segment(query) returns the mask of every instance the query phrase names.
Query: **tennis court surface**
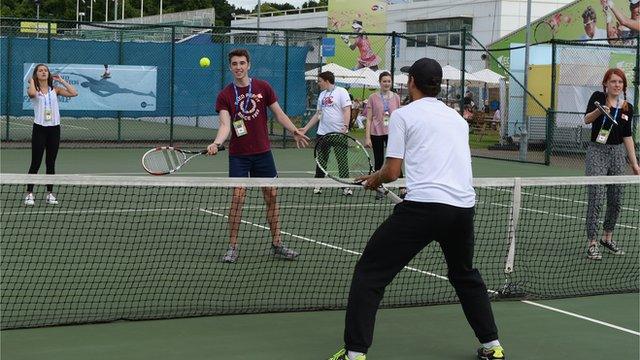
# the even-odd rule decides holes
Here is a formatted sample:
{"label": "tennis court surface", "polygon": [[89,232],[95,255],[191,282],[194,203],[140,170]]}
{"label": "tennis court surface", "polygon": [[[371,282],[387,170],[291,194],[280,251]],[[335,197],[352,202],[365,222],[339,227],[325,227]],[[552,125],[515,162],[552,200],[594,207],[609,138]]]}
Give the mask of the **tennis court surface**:
{"label": "tennis court surface", "polygon": [[[71,343],[51,354],[51,346],[21,347],[17,337],[58,337],[63,344],[80,331],[89,343],[107,341],[112,359],[133,340],[114,335],[112,341],[90,337],[103,331],[169,331],[189,332],[201,325],[204,334],[192,335],[193,358],[234,358],[226,349],[248,348],[235,358],[297,358],[290,353],[304,351],[321,332],[326,347],[302,358],[323,358],[340,345],[343,311],[308,311],[344,309],[352,270],[370,234],[392,209],[392,204],[374,200],[375,194],[356,188],[352,197],[342,196],[342,185],[327,180],[295,179],[253,179],[240,182],[234,179],[68,176],[46,177],[2,174],[2,316],[3,358],[29,358],[33,351],[48,351],[48,358],[93,354],[101,345],[80,349]],[[481,270],[497,310],[497,319],[508,352],[515,358],[539,358],[526,351],[528,345],[509,346],[510,332],[548,332],[555,343],[574,339],[582,331],[618,339],[621,358],[634,358],[638,350],[638,279],[640,259],[640,206],[640,184],[635,177],[576,178],[475,179],[478,200],[476,216],[476,266]],[[403,352],[406,339],[393,341],[395,332],[412,331],[410,338],[427,353],[440,347],[429,337],[452,332],[447,341],[451,357],[445,353],[440,358],[472,358],[475,341],[458,305],[418,306],[455,303],[457,298],[447,280],[445,262],[435,242],[423,250],[388,287],[382,307],[393,309],[382,311],[371,358],[420,358],[424,353],[397,355],[393,351]],[[623,257],[606,254],[601,262],[585,259],[584,223],[587,185],[614,181],[625,190],[623,209],[614,236],[627,253]],[[278,187],[281,236],[286,245],[302,253],[295,262],[275,258],[270,251],[271,236],[260,188],[264,186]],[[248,187],[240,232],[240,259],[234,265],[220,262],[228,243],[227,224],[232,191],[235,186]],[[26,181],[38,184],[54,183],[60,206],[45,206],[42,195],[35,207],[25,208],[20,200]],[[223,314],[231,316],[55,327],[45,326],[129,320],[169,319]],[[284,348],[265,345],[265,354],[257,345],[279,332],[293,338],[284,340]],[[157,349],[142,338],[133,358],[151,358]],[[622,329],[582,319],[551,309],[563,309]],[[530,317],[526,324],[512,325],[511,321]],[[322,195],[313,195],[314,186],[323,186]],[[221,356],[205,356],[213,347]],[[601,297],[575,298],[587,295],[618,294]],[[570,332],[556,331],[569,322]],[[168,353],[158,358],[185,358]],[[581,309],[584,302],[596,304]],[[393,324],[384,325],[387,316]],[[536,323],[548,329],[535,329]],[[466,341],[453,341],[457,335]],[[551,308],[536,306],[551,303]]]}

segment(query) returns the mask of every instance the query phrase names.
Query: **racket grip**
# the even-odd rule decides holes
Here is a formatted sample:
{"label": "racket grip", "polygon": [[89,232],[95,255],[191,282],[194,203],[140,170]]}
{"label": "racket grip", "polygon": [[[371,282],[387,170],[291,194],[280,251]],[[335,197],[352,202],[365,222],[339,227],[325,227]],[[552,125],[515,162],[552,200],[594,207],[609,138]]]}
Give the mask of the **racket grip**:
{"label": "racket grip", "polygon": [[[218,151],[222,151],[226,150],[225,146],[221,144],[222,145],[217,146]],[[205,150],[201,150],[200,153],[202,155],[207,154],[208,152],[208,151],[206,148]]]}

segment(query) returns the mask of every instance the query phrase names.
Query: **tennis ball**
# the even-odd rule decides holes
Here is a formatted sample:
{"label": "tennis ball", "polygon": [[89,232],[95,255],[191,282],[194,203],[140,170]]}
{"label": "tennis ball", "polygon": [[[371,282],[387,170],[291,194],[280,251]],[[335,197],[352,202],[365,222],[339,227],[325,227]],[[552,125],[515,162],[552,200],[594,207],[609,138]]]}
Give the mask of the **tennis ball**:
{"label": "tennis ball", "polygon": [[199,62],[201,68],[206,68],[210,66],[210,59],[206,57],[202,57]]}

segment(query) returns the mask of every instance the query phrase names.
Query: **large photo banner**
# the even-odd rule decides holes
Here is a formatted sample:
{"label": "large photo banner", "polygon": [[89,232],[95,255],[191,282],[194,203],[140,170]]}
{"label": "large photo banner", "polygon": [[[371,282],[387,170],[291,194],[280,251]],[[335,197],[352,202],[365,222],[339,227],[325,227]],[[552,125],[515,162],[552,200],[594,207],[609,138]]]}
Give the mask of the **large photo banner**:
{"label": "large photo banner", "polygon": [[351,33],[342,35],[329,35],[336,39],[335,56],[326,58],[326,62],[332,62],[352,70],[368,67],[373,70],[384,69],[386,43],[387,38],[383,36],[368,36],[364,33],[381,33],[386,32],[386,8],[395,1],[373,0],[330,0],[328,8],[328,22],[327,27],[329,31],[337,31]]}
{"label": "large photo banner", "polygon": [[[115,111],[156,111],[157,77],[157,66],[149,66],[78,64],[47,64],[52,75],[59,75],[78,90],[78,96],[73,98],[59,97],[60,110],[81,110],[88,111],[92,110]],[[33,73],[36,63],[24,63],[24,83],[27,84]],[[32,105],[27,95],[26,85],[23,89],[23,110],[32,109]],[[54,82],[54,86],[63,86],[59,84]]]}

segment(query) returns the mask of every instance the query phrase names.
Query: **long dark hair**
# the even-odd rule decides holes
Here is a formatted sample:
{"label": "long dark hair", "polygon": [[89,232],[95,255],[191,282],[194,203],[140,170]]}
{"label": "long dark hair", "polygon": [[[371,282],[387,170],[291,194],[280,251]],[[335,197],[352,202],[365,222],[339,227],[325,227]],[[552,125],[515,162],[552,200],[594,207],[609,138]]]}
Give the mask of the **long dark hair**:
{"label": "long dark hair", "polygon": [[623,82],[623,87],[624,103],[622,107],[623,110],[626,111],[628,110],[628,105],[626,92],[627,88],[627,79],[625,73],[621,69],[617,68],[611,68],[605,72],[602,82],[603,90],[606,94],[606,83],[610,80],[611,76],[615,74],[621,78]]}
{"label": "long dark hair", "polygon": [[37,91],[41,91],[39,82],[37,76],[38,69],[41,67],[45,67],[46,68],[48,73],[47,81],[48,87],[47,91],[48,90],[53,88],[53,81],[50,70],[49,69],[46,65],[41,63],[41,64],[36,65],[33,71],[32,77],[34,84],[34,85]]}

